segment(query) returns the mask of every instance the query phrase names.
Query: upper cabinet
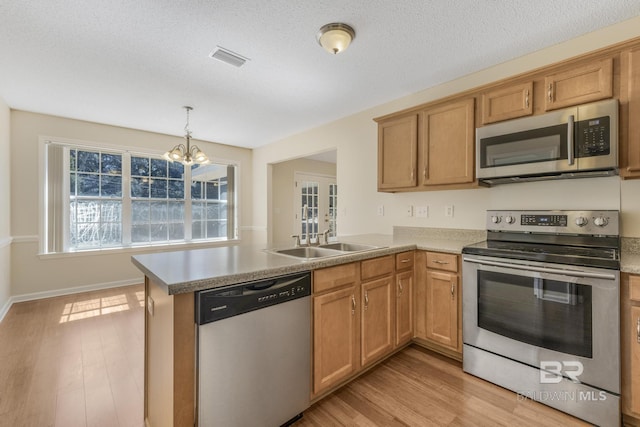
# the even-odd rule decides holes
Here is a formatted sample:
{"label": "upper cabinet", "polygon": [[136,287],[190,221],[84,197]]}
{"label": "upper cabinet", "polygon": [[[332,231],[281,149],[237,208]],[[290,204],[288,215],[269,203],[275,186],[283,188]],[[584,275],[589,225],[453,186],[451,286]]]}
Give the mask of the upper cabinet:
{"label": "upper cabinet", "polygon": [[600,60],[591,62],[577,67],[573,67],[567,70],[545,76],[544,82],[545,94],[545,111],[557,109],[613,97],[613,58],[608,58]]}
{"label": "upper cabinet", "polygon": [[418,143],[418,114],[414,114],[403,117],[397,118],[379,123],[378,128],[378,188],[382,191],[393,189],[412,187],[416,186],[417,147]]}
{"label": "upper cabinet", "polygon": [[482,124],[487,124],[509,119],[531,115],[533,112],[533,81],[529,81],[524,83],[506,86],[484,92],[481,97],[482,113]]}
{"label": "upper cabinet", "polygon": [[474,102],[473,98],[451,102],[432,108],[425,109],[421,113],[421,131],[419,135],[419,148],[420,182],[421,186],[426,186],[471,183],[474,181],[474,147],[475,143]]}
{"label": "upper cabinet", "polygon": [[498,81],[375,119],[378,124],[378,190],[386,192],[440,190],[476,188],[480,185],[475,176],[475,127],[527,116],[535,116],[550,111],[611,98],[618,98],[620,107],[619,136],[619,173],[622,178],[640,178],[640,37],[555,64]]}
{"label": "upper cabinet", "polygon": [[474,135],[475,131],[474,110],[474,97],[462,100],[457,100],[424,109],[418,112],[397,117],[383,118],[378,121],[378,191],[405,191],[449,188],[450,185],[470,184],[474,183]]}
{"label": "upper cabinet", "polygon": [[624,178],[640,178],[640,47],[624,52],[621,56],[621,116],[620,149],[620,175]]}

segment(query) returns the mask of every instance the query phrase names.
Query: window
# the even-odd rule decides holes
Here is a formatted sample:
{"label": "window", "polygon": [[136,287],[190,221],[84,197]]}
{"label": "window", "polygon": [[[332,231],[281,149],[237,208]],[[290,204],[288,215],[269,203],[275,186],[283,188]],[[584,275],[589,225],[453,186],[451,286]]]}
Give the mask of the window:
{"label": "window", "polygon": [[235,239],[237,234],[235,223],[235,164],[215,164],[186,166],[165,160],[156,155],[130,152],[125,150],[105,149],[54,142],[45,144],[46,180],[46,252],[65,252],[94,249],[141,246],[181,242]]}

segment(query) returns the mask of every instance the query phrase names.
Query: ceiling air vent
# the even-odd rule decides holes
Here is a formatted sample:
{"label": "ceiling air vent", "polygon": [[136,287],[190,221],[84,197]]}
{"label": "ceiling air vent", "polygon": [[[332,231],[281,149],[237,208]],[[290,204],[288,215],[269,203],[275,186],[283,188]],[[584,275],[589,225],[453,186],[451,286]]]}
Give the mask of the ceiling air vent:
{"label": "ceiling air vent", "polygon": [[242,67],[249,58],[244,57],[227,49],[217,46],[215,50],[211,52],[209,56],[214,59],[218,60],[237,67]]}

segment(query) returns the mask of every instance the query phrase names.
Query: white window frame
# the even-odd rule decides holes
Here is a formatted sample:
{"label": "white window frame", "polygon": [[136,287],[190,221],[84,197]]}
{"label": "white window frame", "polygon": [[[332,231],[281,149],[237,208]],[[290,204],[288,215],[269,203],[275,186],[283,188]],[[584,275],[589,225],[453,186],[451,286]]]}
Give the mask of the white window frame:
{"label": "white window frame", "polygon": [[[185,166],[184,214],[185,222],[185,231],[183,240],[153,242],[149,243],[131,243],[132,200],[130,192],[131,186],[130,156],[151,157],[161,158],[163,153],[157,150],[89,141],[47,136],[39,136],[39,243],[39,256],[52,256],[85,255],[93,253],[116,252],[138,252],[151,248],[185,246],[189,247],[210,246],[214,244],[224,245],[239,240],[239,184],[240,167],[236,161],[211,157],[212,164],[233,166],[235,170],[235,186],[228,204],[232,207],[231,218],[227,218],[233,225],[230,237],[227,233],[227,238],[191,239],[191,168]],[[79,249],[69,248],[69,209],[68,202],[70,198],[69,181],[69,147],[74,149],[117,153],[122,155],[122,234],[123,242],[121,246]],[[49,215],[48,184],[49,166],[47,158],[47,147],[50,143],[63,146],[63,167],[61,180],[62,206],[57,212],[63,216],[61,232],[63,237],[62,250],[52,251],[49,247]]]}

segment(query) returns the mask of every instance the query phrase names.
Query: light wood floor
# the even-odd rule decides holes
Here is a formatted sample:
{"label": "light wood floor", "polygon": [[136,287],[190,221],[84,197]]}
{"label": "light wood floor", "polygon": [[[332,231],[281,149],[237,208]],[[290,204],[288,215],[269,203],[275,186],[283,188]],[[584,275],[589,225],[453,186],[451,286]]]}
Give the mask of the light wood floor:
{"label": "light wood floor", "polygon": [[[143,313],[144,291],[141,285],[14,304],[0,326],[0,427],[78,426],[143,427]],[[587,425],[578,420],[540,404],[529,401],[519,401],[513,393],[463,373],[459,363],[417,347],[409,347],[366,374],[311,407],[294,427],[367,426],[577,426]]]}
{"label": "light wood floor", "polygon": [[138,285],[14,304],[0,325],[0,427],[78,426],[143,427],[143,410],[144,286]]}

